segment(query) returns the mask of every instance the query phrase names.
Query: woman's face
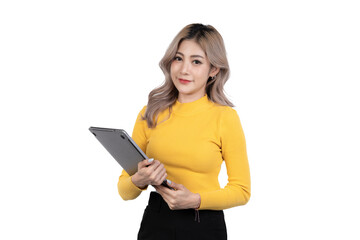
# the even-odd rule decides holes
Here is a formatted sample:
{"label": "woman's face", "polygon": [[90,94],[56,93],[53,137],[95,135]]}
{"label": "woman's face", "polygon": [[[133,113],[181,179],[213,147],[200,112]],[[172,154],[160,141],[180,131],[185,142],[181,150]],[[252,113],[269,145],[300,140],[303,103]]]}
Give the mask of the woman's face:
{"label": "woman's face", "polygon": [[173,61],[170,68],[172,80],[179,93],[178,97],[178,101],[182,103],[195,101],[195,100],[199,99],[205,95],[205,89],[208,78],[212,77],[218,73],[220,69],[214,68],[210,68],[210,63],[205,53],[202,49],[199,44],[192,40],[183,40],[180,45]]}

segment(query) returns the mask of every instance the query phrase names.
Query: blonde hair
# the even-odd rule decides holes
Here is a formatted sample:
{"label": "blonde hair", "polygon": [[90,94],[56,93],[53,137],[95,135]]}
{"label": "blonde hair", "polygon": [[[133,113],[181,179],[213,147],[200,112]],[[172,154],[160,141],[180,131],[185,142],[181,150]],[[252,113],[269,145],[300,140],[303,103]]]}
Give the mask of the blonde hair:
{"label": "blonde hair", "polygon": [[198,43],[206,54],[212,67],[220,68],[220,70],[215,79],[209,77],[206,87],[206,92],[209,100],[218,104],[233,107],[234,105],[226,98],[224,91],[224,85],[228,79],[230,72],[223,40],[218,31],[210,25],[196,24],[191,24],[186,26],[178,33],[169,46],[159,64],[165,76],[165,80],[162,85],[154,89],[149,93],[146,111],[142,119],[146,120],[149,128],[156,128],[159,113],[169,108],[169,114],[171,114],[171,107],[176,102],[178,95],[178,91],[172,81],[170,71],[171,65],[176,55],[178,48],[183,40],[193,40]]}

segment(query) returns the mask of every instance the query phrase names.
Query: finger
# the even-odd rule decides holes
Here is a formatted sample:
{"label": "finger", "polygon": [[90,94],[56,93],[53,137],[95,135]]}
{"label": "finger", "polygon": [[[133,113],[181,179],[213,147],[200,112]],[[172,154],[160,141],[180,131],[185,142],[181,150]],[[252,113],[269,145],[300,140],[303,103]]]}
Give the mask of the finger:
{"label": "finger", "polygon": [[156,185],[162,185],[162,183],[166,180],[167,174],[165,171],[163,174],[159,174],[158,177],[158,179],[156,181]]}
{"label": "finger", "polygon": [[153,176],[156,176],[160,174],[162,175],[165,171],[166,172],[165,168],[164,168],[163,164],[160,163],[158,164],[163,166],[156,166],[154,165],[152,169],[153,172]]}
{"label": "finger", "polygon": [[172,194],[176,192],[174,191],[173,191],[168,188],[161,185],[157,186],[156,185],[156,189],[158,193],[159,193],[170,208],[171,209],[176,209],[174,208],[176,205],[176,196],[175,196]]}
{"label": "finger", "polygon": [[138,167],[139,169],[143,168],[152,164],[154,160],[153,158],[149,159],[146,159],[138,163]]}
{"label": "finger", "polygon": [[160,177],[166,173],[166,169],[163,167],[157,167],[159,168],[155,169],[153,173],[154,173],[154,176],[159,176]]}
{"label": "finger", "polygon": [[168,186],[162,185],[158,185],[162,187],[161,188],[163,195],[168,197],[169,198],[173,199],[176,198],[177,191],[173,191],[176,189],[170,188]]}
{"label": "finger", "polygon": [[151,159],[147,159],[143,161],[146,166],[149,166],[154,164],[155,163],[154,158],[149,158]]}
{"label": "finger", "polygon": [[153,184],[158,185],[160,185],[165,179],[167,175],[167,174],[165,169],[158,169],[154,172],[153,172],[152,176],[153,180]]}
{"label": "finger", "polygon": [[167,180],[167,182],[168,186],[169,186],[177,190],[181,190],[185,188],[184,187],[182,184],[178,184],[169,180]]}
{"label": "finger", "polygon": [[148,175],[150,176],[157,168],[160,163],[156,160],[154,160],[148,159],[150,160],[145,160],[146,162],[146,169],[145,169]]}
{"label": "finger", "polygon": [[160,185],[157,185],[153,186],[156,190],[158,193],[162,195],[165,200],[166,197],[164,191],[164,187]]}
{"label": "finger", "polygon": [[165,181],[167,176],[167,175],[166,171],[161,178],[161,180],[160,178],[161,183]]}
{"label": "finger", "polygon": [[161,168],[163,166],[160,161],[156,160],[154,160],[153,165],[152,163],[153,169],[154,171],[160,167]]}

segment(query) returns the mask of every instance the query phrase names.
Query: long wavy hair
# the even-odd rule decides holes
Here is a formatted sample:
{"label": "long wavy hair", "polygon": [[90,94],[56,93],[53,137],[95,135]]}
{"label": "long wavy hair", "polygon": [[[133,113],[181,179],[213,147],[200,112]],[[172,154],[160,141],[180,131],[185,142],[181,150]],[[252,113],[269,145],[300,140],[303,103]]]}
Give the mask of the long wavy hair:
{"label": "long wavy hair", "polygon": [[193,40],[200,45],[208,58],[211,65],[210,68],[215,67],[221,69],[214,79],[209,77],[206,86],[206,92],[209,100],[218,104],[233,107],[234,105],[226,98],[224,91],[224,85],[229,77],[230,71],[224,43],[222,38],[218,31],[211,25],[195,24],[191,24],[186,26],[178,33],[169,46],[159,64],[165,76],[165,80],[162,85],[152,90],[149,94],[147,107],[144,116],[142,116],[143,120],[146,120],[149,128],[155,128],[157,124],[159,114],[168,108],[171,115],[172,105],[176,102],[178,95],[178,91],[172,81],[170,71],[171,65],[176,55],[176,53],[180,45],[183,40]]}

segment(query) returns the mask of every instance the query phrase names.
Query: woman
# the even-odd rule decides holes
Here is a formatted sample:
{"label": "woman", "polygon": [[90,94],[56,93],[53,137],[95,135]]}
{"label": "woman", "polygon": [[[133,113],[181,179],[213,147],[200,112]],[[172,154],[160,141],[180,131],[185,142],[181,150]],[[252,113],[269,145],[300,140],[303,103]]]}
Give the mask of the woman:
{"label": "woman", "polygon": [[[139,146],[151,159],[147,159],[139,163],[137,173],[130,177],[124,170],[119,178],[118,187],[119,193],[123,199],[127,200],[135,198],[151,184],[157,191],[151,193],[148,206],[145,211],[137,239],[218,239],[227,239],[226,227],[222,210],[247,203],[250,197],[250,177],[244,136],[239,118],[230,101],[224,96],[223,87],[229,76],[229,69],[224,45],[221,35],[211,25],[191,24],[182,29],[171,43],[160,63],[161,68],[165,75],[165,81],[163,85],[150,92],[148,104],[140,112],[134,127],[132,137]],[[219,184],[218,177],[222,162],[225,161],[228,177],[228,184],[222,189]],[[160,184],[166,179],[167,183],[173,190]]]}

